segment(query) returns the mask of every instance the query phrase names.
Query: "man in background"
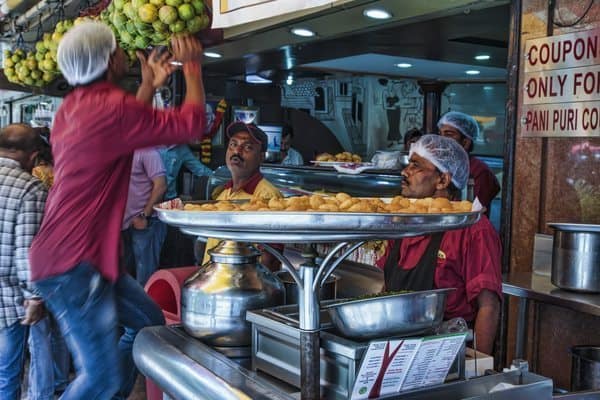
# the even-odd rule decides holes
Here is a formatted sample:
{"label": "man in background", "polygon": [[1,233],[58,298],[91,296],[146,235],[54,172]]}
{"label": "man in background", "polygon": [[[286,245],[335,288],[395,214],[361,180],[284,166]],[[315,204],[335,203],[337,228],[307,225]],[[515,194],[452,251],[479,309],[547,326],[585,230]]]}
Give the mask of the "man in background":
{"label": "man in background", "polygon": [[130,273],[132,272],[136,279],[143,287],[151,276],[158,268],[161,250],[166,234],[166,225],[154,215],[154,205],[161,202],[167,189],[167,184],[165,176],[165,169],[161,158],[156,148],[136,149],[133,159],[127,200],[122,229],[122,233],[124,248],[124,259],[125,265]]}
{"label": "man in background", "polygon": [[187,144],[176,145],[168,146],[159,150],[166,172],[166,182],[167,186],[165,196],[165,200],[169,200],[178,197],[177,188],[177,178],[182,167],[186,168],[195,176],[199,177],[206,176],[208,177],[212,175],[213,171],[198,160],[196,156],[192,152]]}
{"label": "man in background", "polygon": [[294,136],[294,132],[292,126],[285,124],[282,129],[281,146],[281,152],[283,158],[281,162],[282,165],[289,165],[300,166],[304,164],[303,156],[297,151],[290,146]]}
{"label": "man in background", "polygon": [[[248,124],[241,122],[234,122],[227,127],[226,134],[229,140],[226,153],[226,164],[233,178],[226,184],[215,200],[244,200],[259,199],[282,198],[280,191],[264,178],[260,171],[260,166],[264,159],[264,155],[267,148],[268,138],[265,132],[252,123]],[[279,268],[279,262],[267,252],[262,252],[261,263],[273,271]],[[206,245],[206,249],[202,265],[209,260],[208,250],[212,249],[220,242],[216,239],[209,238]]]}
{"label": "man in background", "polygon": [[490,206],[494,197],[500,192],[500,185],[495,175],[487,165],[482,161],[470,154],[475,146],[473,142],[479,135],[479,127],[477,121],[469,115],[460,112],[450,111],[442,116],[438,123],[438,127],[440,135],[451,138],[460,144],[469,154],[469,177],[473,179],[474,187],[474,197],[477,197],[483,206],[487,208],[486,215],[489,216]]}
{"label": "man in background", "polygon": [[44,317],[44,307],[42,299],[36,295],[29,281],[30,271],[28,256],[29,247],[41,224],[47,192],[41,181],[31,175],[38,154],[43,145],[43,141],[39,134],[30,126],[22,124],[13,124],[0,130],[0,399],[20,399],[21,381],[27,335],[30,327],[31,342],[30,384],[29,397],[33,400],[48,400],[54,398],[54,385],[51,365],[52,355],[49,338],[44,336],[45,330],[35,325]]}

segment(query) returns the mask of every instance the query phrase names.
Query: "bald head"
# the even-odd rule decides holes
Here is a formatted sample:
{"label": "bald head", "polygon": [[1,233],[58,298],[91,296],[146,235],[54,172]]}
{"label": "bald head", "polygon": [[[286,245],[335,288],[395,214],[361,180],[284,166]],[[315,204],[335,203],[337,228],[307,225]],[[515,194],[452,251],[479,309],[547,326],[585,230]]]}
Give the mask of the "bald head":
{"label": "bald head", "polygon": [[28,171],[32,170],[36,156],[44,144],[43,140],[34,128],[25,124],[11,124],[0,130],[0,156],[12,159],[17,161],[21,164],[22,168]]}

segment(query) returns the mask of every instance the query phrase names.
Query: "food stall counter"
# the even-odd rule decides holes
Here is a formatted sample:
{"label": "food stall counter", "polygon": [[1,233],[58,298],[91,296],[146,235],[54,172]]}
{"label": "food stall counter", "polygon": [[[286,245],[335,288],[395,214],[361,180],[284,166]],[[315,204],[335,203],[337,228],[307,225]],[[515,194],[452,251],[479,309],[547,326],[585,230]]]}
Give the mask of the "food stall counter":
{"label": "food stall counter", "polygon": [[558,288],[552,284],[549,276],[541,275],[530,272],[519,272],[515,273],[510,273],[503,276],[503,294],[519,298],[515,350],[515,358],[523,358],[526,338],[527,334],[527,312],[529,301],[534,301],[566,308],[571,310],[596,316],[600,316],[600,296],[597,294],[589,294],[569,291]]}

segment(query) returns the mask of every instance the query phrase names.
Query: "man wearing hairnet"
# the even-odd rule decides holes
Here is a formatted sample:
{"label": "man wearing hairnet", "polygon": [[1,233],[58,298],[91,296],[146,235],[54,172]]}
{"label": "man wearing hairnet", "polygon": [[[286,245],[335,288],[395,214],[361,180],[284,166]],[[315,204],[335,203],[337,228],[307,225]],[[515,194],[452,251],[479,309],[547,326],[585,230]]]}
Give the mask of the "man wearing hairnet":
{"label": "man wearing hairnet", "polygon": [[[501,244],[497,233],[487,218],[483,215],[479,222],[466,228],[423,236],[405,238],[389,242],[384,255],[376,264],[384,269],[385,290],[428,290],[436,288],[455,288],[448,296],[444,319],[461,317],[474,327],[478,350],[491,355],[498,322],[501,298]],[[408,166],[403,170],[402,195],[411,198],[430,198],[434,201],[456,200],[468,180],[469,162],[467,152],[454,140],[437,135],[423,135],[410,149]]]}
{"label": "man wearing hairnet", "polygon": [[[54,184],[46,203],[44,219],[30,250],[31,278],[58,322],[78,370],[76,377],[63,393],[62,399],[126,399],[133,386],[137,374],[131,352],[134,336],[145,326],[165,323],[161,310],[147,295],[142,287],[119,266],[120,229],[124,214],[134,149],[189,142],[205,131],[204,94],[201,71],[202,45],[192,37],[177,37],[172,40],[172,56],[181,63],[186,84],[186,96],[182,107],[166,110],[153,109],[151,104],[155,89],[162,86],[174,67],[169,63],[171,55],[154,52],[147,58],[142,52],[138,53],[143,78],[136,96],[130,95],[115,85],[127,72],[128,67],[124,51],[117,46],[114,35],[109,27],[99,22],[83,22],[65,33],[58,47],[57,62],[64,77],[74,88],[65,98],[56,114],[51,141],[55,159]],[[120,327],[125,331],[119,339]]]}
{"label": "man wearing hairnet", "polygon": [[[438,123],[438,127],[440,135],[454,139],[470,154],[473,149],[473,142],[479,135],[479,127],[474,118],[461,112],[451,111],[442,116]],[[478,198],[482,205],[487,208],[486,215],[489,216],[489,212],[492,200],[500,192],[500,185],[495,175],[486,164],[474,156],[469,156],[470,165],[469,170],[469,177],[473,179],[474,183],[474,196]]]}

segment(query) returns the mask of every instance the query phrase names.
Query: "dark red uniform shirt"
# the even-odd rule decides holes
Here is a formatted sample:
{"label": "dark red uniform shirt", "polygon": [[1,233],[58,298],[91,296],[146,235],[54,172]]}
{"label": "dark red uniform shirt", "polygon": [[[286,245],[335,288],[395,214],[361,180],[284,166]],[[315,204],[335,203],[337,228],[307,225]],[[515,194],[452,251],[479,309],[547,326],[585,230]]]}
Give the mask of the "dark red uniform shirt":
{"label": "dark red uniform shirt", "polygon": [[486,216],[489,215],[490,206],[492,201],[499,192],[500,190],[500,185],[493,171],[482,161],[475,157],[471,156],[469,157],[470,169],[469,175],[474,179],[474,194],[479,200],[482,205],[487,208]]}
{"label": "dark red uniform shirt", "polygon": [[[501,258],[501,246],[498,234],[487,218],[483,215],[479,222],[465,229],[446,231],[443,237],[438,254],[434,282],[434,288],[457,288],[448,295],[445,315],[445,319],[450,319],[456,317],[462,317],[467,321],[473,321],[477,312],[476,299],[482,289],[488,289],[495,293],[502,299]],[[419,236],[402,239],[398,268],[410,269],[415,267],[422,256],[432,236]],[[388,244],[385,254],[376,264],[382,269],[391,248]]]}
{"label": "dark red uniform shirt", "polygon": [[133,151],[138,148],[187,142],[200,137],[206,125],[204,107],[188,104],[176,109],[158,110],[142,103],[116,86],[107,81],[76,89],[66,96],[56,115],[52,133],[52,146],[55,163],[55,180],[46,203],[44,219],[30,250],[31,278],[34,281],[64,273],[84,261],[92,263],[106,279],[113,281],[120,275],[118,261],[120,232],[127,196]]}

